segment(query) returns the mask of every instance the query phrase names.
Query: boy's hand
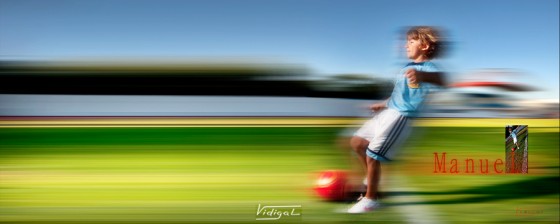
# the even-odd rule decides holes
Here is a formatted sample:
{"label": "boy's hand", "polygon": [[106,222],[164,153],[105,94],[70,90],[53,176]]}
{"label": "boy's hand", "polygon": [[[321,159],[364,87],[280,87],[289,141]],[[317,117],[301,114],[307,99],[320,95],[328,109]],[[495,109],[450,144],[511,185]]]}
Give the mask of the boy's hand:
{"label": "boy's hand", "polygon": [[386,101],[382,101],[384,102],[376,103],[375,103],[369,106],[369,109],[373,111],[374,112],[376,112],[386,108]]}
{"label": "boy's hand", "polygon": [[411,84],[418,84],[418,82],[420,82],[419,72],[414,69],[411,68],[406,71],[404,75],[408,79],[408,83]]}

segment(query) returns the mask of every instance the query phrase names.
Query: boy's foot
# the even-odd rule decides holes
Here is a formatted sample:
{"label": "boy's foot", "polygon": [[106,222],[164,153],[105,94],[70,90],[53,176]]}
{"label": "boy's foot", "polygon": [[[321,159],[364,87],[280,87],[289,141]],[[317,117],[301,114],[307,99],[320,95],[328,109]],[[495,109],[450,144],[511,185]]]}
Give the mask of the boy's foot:
{"label": "boy's foot", "polygon": [[376,200],[371,199],[363,197],[364,198],[362,198],[346,212],[355,214],[360,213],[364,213],[372,211],[378,207],[379,207],[379,202]]}

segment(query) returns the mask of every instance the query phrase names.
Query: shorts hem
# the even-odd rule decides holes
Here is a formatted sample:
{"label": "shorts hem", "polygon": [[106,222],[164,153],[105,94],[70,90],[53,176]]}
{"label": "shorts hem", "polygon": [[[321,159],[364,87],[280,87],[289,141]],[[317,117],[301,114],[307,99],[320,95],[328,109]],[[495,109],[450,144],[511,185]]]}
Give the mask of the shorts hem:
{"label": "shorts hem", "polygon": [[367,156],[381,162],[389,162],[393,160],[387,158],[387,157],[380,155],[372,150],[368,148],[367,148],[366,152]]}

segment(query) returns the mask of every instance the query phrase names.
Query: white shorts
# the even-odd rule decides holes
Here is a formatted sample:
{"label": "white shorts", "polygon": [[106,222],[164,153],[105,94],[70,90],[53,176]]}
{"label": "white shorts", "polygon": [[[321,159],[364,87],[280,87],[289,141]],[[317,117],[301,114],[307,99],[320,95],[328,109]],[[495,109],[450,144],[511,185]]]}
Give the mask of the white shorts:
{"label": "white shorts", "polygon": [[409,124],[411,120],[396,110],[387,108],[377,113],[360,128],[354,135],[365,139],[370,142],[367,149],[365,149],[368,156],[380,161],[390,161],[396,153],[398,148],[404,141],[407,138],[411,128]]}

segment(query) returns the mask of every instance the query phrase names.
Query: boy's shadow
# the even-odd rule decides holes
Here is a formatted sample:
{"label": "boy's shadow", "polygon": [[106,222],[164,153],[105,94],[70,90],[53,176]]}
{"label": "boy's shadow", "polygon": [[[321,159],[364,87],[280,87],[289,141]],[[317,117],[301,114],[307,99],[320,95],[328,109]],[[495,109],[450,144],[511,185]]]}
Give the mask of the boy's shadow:
{"label": "boy's shadow", "polygon": [[506,183],[486,186],[482,186],[468,189],[452,191],[442,192],[405,191],[397,191],[383,192],[384,195],[390,197],[394,196],[413,195],[454,195],[458,194],[475,195],[470,197],[462,198],[457,198],[446,200],[433,200],[417,202],[391,203],[384,204],[388,206],[410,205],[433,204],[451,204],[474,203],[480,203],[511,199],[520,199],[547,195],[560,194],[559,183],[560,178],[556,176],[557,177],[543,177],[520,181]]}

